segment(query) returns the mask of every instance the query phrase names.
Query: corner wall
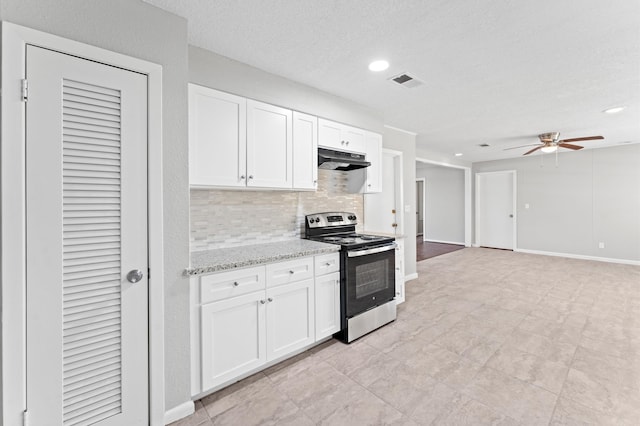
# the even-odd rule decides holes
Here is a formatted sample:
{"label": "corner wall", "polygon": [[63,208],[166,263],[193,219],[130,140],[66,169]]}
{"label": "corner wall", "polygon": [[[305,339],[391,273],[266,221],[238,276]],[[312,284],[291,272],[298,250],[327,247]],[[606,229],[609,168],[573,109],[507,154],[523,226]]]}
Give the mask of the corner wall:
{"label": "corner wall", "polygon": [[415,219],[416,203],[416,186],[415,182],[416,174],[416,135],[393,128],[385,127],[383,138],[383,148],[399,151],[403,152],[403,190],[404,206],[401,206],[403,215],[405,242],[405,276],[410,276],[416,274],[416,223]]}
{"label": "corner wall", "polygon": [[[558,167],[555,163],[555,155],[534,155],[522,158],[474,163],[472,173],[506,170],[517,170],[517,249],[610,259],[620,261],[640,262],[640,144],[629,145],[572,152],[558,153]],[[599,248],[599,242],[604,242],[604,248]]]}
{"label": "corner wall", "polygon": [[465,169],[426,165],[421,167],[419,162],[416,170],[416,178],[425,178],[425,204],[424,219],[425,231],[424,240],[429,241],[442,242],[465,245]]}

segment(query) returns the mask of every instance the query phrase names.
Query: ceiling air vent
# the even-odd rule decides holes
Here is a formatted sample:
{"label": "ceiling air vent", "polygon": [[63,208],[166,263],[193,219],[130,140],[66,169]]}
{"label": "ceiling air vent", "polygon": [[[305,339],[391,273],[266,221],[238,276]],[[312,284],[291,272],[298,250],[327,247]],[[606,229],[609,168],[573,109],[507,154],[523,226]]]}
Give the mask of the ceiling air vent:
{"label": "ceiling air vent", "polygon": [[425,84],[419,80],[415,77],[407,73],[403,73],[390,78],[389,80],[398,84],[404,87],[413,88]]}

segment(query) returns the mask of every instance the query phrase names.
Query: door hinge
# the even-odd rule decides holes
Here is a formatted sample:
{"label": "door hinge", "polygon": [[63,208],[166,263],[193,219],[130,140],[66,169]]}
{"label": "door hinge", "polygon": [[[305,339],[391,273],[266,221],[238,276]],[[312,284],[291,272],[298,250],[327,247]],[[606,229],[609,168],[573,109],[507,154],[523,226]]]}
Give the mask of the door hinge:
{"label": "door hinge", "polygon": [[27,102],[28,98],[28,82],[26,79],[22,79],[21,82],[21,98],[22,102]]}
{"label": "door hinge", "polygon": [[23,426],[29,426],[29,419],[28,412],[29,411],[25,410],[23,412]]}
{"label": "door hinge", "polygon": [[150,268],[148,268],[148,272],[147,279],[150,280],[150,274],[151,276],[150,272]]}

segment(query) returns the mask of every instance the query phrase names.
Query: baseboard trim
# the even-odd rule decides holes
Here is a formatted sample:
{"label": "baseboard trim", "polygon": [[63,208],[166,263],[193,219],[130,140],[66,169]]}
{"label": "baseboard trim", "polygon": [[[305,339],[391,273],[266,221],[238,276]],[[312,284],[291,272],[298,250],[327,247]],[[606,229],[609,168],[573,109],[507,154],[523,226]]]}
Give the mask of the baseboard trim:
{"label": "baseboard trim", "polygon": [[413,280],[418,278],[418,274],[416,273],[411,273],[413,274],[405,275],[405,282]]}
{"label": "baseboard trim", "polygon": [[425,239],[427,240],[422,240],[426,242],[439,243],[456,245],[460,245],[465,246],[465,243],[463,242],[447,241],[443,240]]}
{"label": "baseboard trim", "polygon": [[633,265],[640,266],[640,261],[613,258],[609,258],[593,256],[582,255],[567,253],[562,253],[542,251],[516,248],[514,251],[523,253],[549,256],[570,258],[584,260],[588,260],[612,263]]}
{"label": "baseboard trim", "polygon": [[195,406],[194,402],[190,400],[183,403],[165,412],[164,419],[164,424],[166,425],[181,419],[190,415],[195,412]]}

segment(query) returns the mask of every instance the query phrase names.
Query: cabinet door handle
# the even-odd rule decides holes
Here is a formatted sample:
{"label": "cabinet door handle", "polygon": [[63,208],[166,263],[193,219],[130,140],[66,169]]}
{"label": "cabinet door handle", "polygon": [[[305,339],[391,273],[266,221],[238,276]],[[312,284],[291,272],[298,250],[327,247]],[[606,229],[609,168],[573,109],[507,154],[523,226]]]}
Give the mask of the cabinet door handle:
{"label": "cabinet door handle", "polygon": [[331,263],[328,262],[324,265],[328,267],[331,266]]}
{"label": "cabinet door handle", "polygon": [[296,273],[292,270],[289,270],[290,275],[291,274],[292,274]]}
{"label": "cabinet door handle", "polygon": [[349,145],[349,141],[346,141],[346,145]]}
{"label": "cabinet door handle", "polygon": [[235,287],[239,286],[239,284],[236,280],[236,282],[233,282],[233,286]]}
{"label": "cabinet door handle", "polygon": [[341,144],[344,145],[345,143],[344,139],[343,141],[342,139]]}
{"label": "cabinet door handle", "polygon": [[273,302],[273,298],[270,297],[266,300],[269,302]]}
{"label": "cabinet door handle", "polygon": [[267,302],[264,300],[260,300],[261,305],[262,304],[265,304]]}
{"label": "cabinet door handle", "polygon": [[253,175],[249,175],[249,179],[253,179],[254,178]]}
{"label": "cabinet door handle", "polygon": [[246,179],[245,178],[245,175],[241,175],[240,178],[242,180]]}

